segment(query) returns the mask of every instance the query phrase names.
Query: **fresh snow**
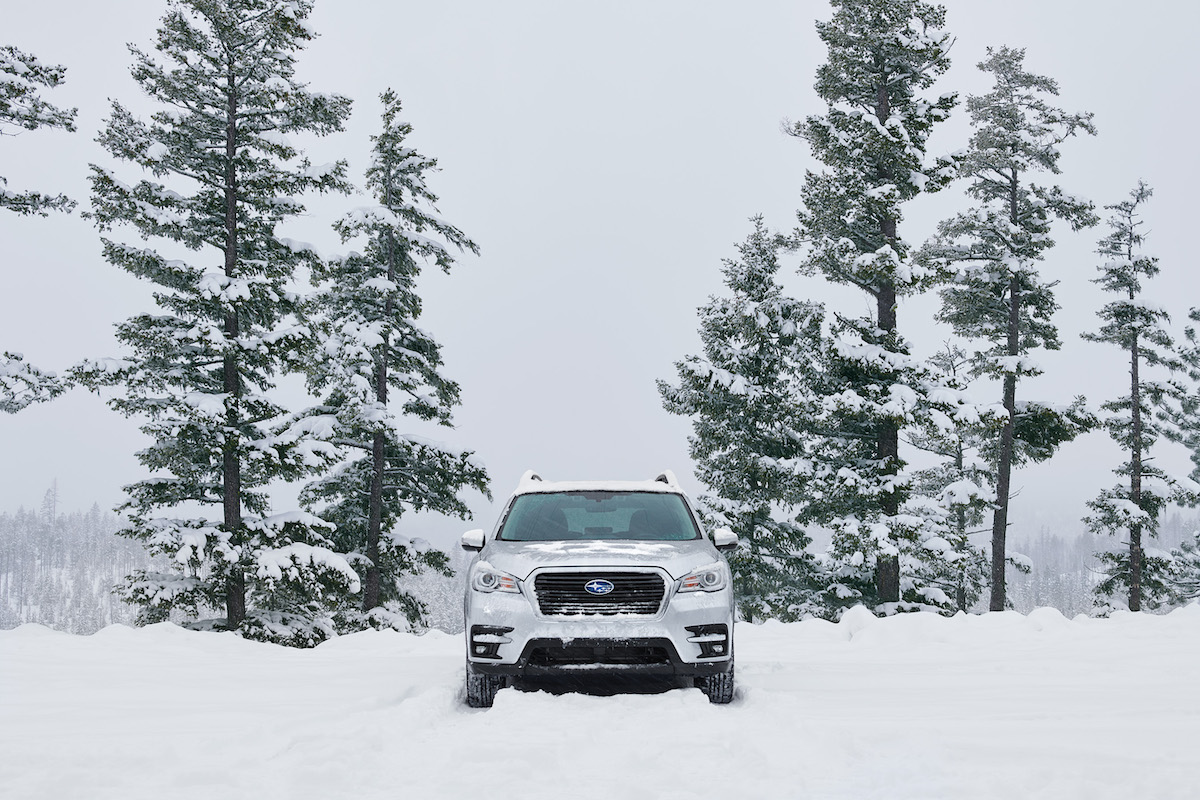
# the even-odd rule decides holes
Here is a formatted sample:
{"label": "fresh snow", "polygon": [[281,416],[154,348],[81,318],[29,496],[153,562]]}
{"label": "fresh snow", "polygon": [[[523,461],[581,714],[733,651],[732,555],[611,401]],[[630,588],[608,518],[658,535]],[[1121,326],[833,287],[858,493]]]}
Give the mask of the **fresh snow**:
{"label": "fresh snow", "polygon": [[610,696],[501,690],[491,710],[469,710],[462,701],[462,638],[433,631],[425,636],[370,631],[334,639],[311,650],[295,650],[161,624],[142,629],[113,626],[83,638],[32,625],[0,632],[0,793],[8,800],[52,798],[339,798],[477,798],[491,794],[531,798],[586,796],[680,799],[707,796],[729,798],[1099,800],[1193,798],[1200,783],[1200,681],[1200,606],[1193,605],[1165,616],[1119,613],[1109,620],[1067,619],[1052,609],[953,617],[914,613],[880,620],[855,607],[837,624],[816,621],[737,626],[738,692],[731,706],[714,706],[696,689]]}

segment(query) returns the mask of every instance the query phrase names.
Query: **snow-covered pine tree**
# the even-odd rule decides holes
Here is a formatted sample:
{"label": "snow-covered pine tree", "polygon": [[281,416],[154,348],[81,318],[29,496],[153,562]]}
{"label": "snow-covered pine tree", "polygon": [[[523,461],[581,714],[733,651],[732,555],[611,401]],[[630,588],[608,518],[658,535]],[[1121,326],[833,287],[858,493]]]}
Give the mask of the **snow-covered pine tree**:
{"label": "snow-covered pine tree", "polygon": [[269,393],[278,374],[294,370],[295,354],[307,333],[293,321],[299,298],[289,286],[297,266],[316,259],[310,249],[275,235],[278,224],[304,211],[298,196],[308,190],[345,190],[344,162],[314,168],[285,137],[294,133],[323,135],[341,129],[351,101],[338,95],[310,93],[295,77],[295,54],[313,35],[305,22],[313,6],[306,0],[172,0],[159,28],[155,56],[132,46],[134,79],[161,108],[144,122],[117,103],[98,141],[116,158],[136,165],[154,176],[127,185],[108,169],[92,166],[92,217],[103,232],[130,225],[143,240],[162,240],[170,251],[103,238],[107,261],[155,285],[157,310],[130,318],[116,327],[128,357],[85,362],[74,370],[79,380],[90,387],[120,387],[109,405],[139,420],[152,443],[137,455],[153,476],[126,487],[130,526],[125,532],[162,558],[163,570],[135,572],[122,587],[125,596],[143,607],[142,620],[157,620],[176,609],[192,616],[223,607],[226,615],[214,624],[253,637],[300,645],[314,644],[332,631],[328,605],[358,588],[358,575],[331,546],[328,523],[299,511],[270,515],[266,487],[277,479],[298,479],[328,465],[334,447],[318,438],[322,421],[290,417]]}
{"label": "snow-covered pine tree", "polygon": [[[954,597],[954,611],[967,611],[977,602],[991,574],[986,551],[971,543],[969,536],[983,532],[980,527],[995,498],[992,470],[980,452],[989,430],[996,424],[996,416],[985,411],[949,416],[936,409],[920,425],[906,432],[906,441],[917,449],[941,458],[940,463],[911,472],[914,492],[936,499],[945,510],[944,535],[927,541],[925,547],[942,550],[943,559],[925,561],[916,565],[923,583],[940,588]],[[968,354],[956,345],[949,342],[927,362],[935,385],[965,394],[974,379]]]}
{"label": "snow-covered pine tree", "polygon": [[1003,380],[1003,405],[1007,415],[999,439],[995,486],[997,500],[993,520],[990,610],[1005,608],[1006,535],[1015,439],[1025,437],[1031,457],[1040,460],[1095,422],[1079,401],[1065,410],[1042,404],[1017,404],[1016,387],[1020,378],[1040,374],[1040,369],[1028,355],[1034,348],[1058,349],[1061,345],[1051,316],[1058,307],[1051,290],[1055,282],[1042,279],[1037,266],[1054,243],[1050,236],[1051,220],[1060,219],[1077,231],[1098,222],[1091,203],[1065,194],[1059,186],[1047,187],[1031,182],[1036,172],[1060,173],[1058,145],[1074,134],[1095,132],[1090,113],[1070,114],[1049,105],[1044,97],[1059,94],[1055,80],[1025,71],[1023,49],[989,49],[979,68],[995,76],[993,91],[967,100],[974,130],[959,171],[972,182],[966,191],[979,205],[940,224],[938,238],[925,253],[957,270],[951,285],[942,290],[943,306],[938,318],[951,324],[957,335],[989,343],[989,348],[977,354],[979,372]]}
{"label": "snow-covered pine tree", "polygon": [[808,141],[824,170],[806,177],[793,244],[806,249],[805,270],[863,290],[876,307],[874,318],[850,319],[840,316],[832,329],[837,340],[830,364],[830,407],[827,446],[841,451],[829,457],[841,463],[828,490],[813,498],[812,513],[837,529],[831,553],[837,571],[863,587],[880,603],[893,603],[901,599],[900,550],[917,544],[926,526],[920,515],[902,511],[908,495],[899,448],[900,430],[923,413],[916,369],[897,324],[897,298],[924,289],[932,277],[913,263],[909,246],[897,234],[904,204],[922,192],[937,191],[953,177],[953,163],[947,159],[926,160],[926,143],[935,123],[946,118],[957,100],[952,92],[931,100],[920,96],[949,66],[950,35],[943,31],[944,8],[918,0],[833,0],[833,17],[816,28],[828,48],[828,61],[818,69],[816,91],[828,106],[826,113],[795,124],[789,132]]}
{"label": "snow-covered pine tree", "polygon": [[725,259],[723,269],[729,297],[712,297],[699,311],[704,356],[691,356],[676,364],[679,383],[657,382],[666,411],[693,419],[694,434],[688,439],[698,478],[710,492],[699,499],[707,525],[730,527],[743,543],[729,556],[740,615],[749,621],[773,618],[788,620],[826,614],[820,595],[822,588],[814,558],[806,550],[811,540],[796,519],[813,466],[805,447],[812,437],[810,426],[820,410],[820,395],[813,389],[821,380],[823,306],[786,297],[776,281],[778,246],[760,217],[754,217],[754,229],[739,247],[739,259]]}
{"label": "snow-covered pine tree", "polygon": [[1097,589],[1106,600],[1117,590],[1125,590],[1130,611],[1141,611],[1144,598],[1151,609],[1164,600],[1161,592],[1143,594],[1143,584],[1161,586],[1163,575],[1145,575],[1148,567],[1166,568],[1165,558],[1144,559],[1143,536],[1157,537],[1160,513],[1168,503],[1187,501],[1186,489],[1150,461],[1150,452],[1170,423],[1160,413],[1172,399],[1179,399],[1177,384],[1153,379],[1149,373],[1154,368],[1166,378],[1185,367],[1176,354],[1174,340],[1163,326],[1170,321],[1166,310],[1141,298],[1145,283],[1159,273],[1158,259],[1142,253],[1144,241],[1140,208],[1152,195],[1152,189],[1140,181],[1127,200],[1108,206],[1110,233],[1100,240],[1097,252],[1105,259],[1095,283],[1120,296],[1097,312],[1103,324],[1098,332],[1081,334],[1085,340],[1117,345],[1128,357],[1130,380],[1128,393],[1101,406],[1107,414],[1103,422],[1110,435],[1130,457],[1114,471],[1123,481],[1087,503],[1092,512],[1084,519],[1092,532],[1113,535],[1128,534],[1128,552],[1096,554],[1111,570]]}
{"label": "snow-covered pine tree", "polygon": [[427,174],[436,170],[437,160],[422,155],[406,144],[412,126],[400,119],[401,103],[391,90],[383,94],[383,131],[376,136],[365,183],[378,204],[356,210],[335,224],[344,242],[365,238],[365,251],[314,266],[313,277],[318,289],[307,306],[319,346],[308,368],[310,387],[324,397],[324,405],[314,411],[335,421],[333,437],[350,461],[306,487],[301,500],[337,528],[332,536],[339,549],[350,553],[364,589],[360,610],[346,608],[341,617],[347,627],[377,626],[408,627],[424,624],[424,605],[400,585],[403,577],[427,569],[450,574],[446,553],[396,537],[395,526],[405,511],[431,511],[467,519],[471,513],[458,494],[469,487],[489,495],[487,473],[471,455],[399,430],[406,417],[451,426],[453,408],[459,404],[459,386],[442,375],[440,345],[416,324],[422,305],[415,285],[423,264],[430,263],[448,272],[455,261],[450,248],[478,253],[478,248],[461,230],[436,216],[436,197],[426,185]]}
{"label": "snow-covered pine tree", "polygon": [[[1162,435],[1172,441],[1180,443],[1189,449],[1194,467],[1187,481],[1176,479],[1176,483],[1186,490],[1188,504],[1195,505],[1200,497],[1200,387],[1200,334],[1195,323],[1200,323],[1200,308],[1192,308],[1189,312],[1190,325],[1185,328],[1184,339],[1177,352],[1187,380],[1173,381],[1172,402],[1165,408],[1159,409],[1159,419],[1165,424],[1161,429]],[[1200,584],[1200,532],[1195,532],[1190,540],[1185,538],[1180,547],[1172,552],[1167,580],[1169,596],[1173,602],[1187,602],[1200,596],[1196,589]]]}
{"label": "snow-covered pine tree", "polygon": [[1178,548],[1172,549],[1170,562],[1165,579],[1169,600],[1173,603],[1181,605],[1200,599],[1200,531],[1195,531],[1190,539],[1185,539]]}
{"label": "snow-covered pine tree", "polygon": [[[33,130],[44,127],[74,131],[77,109],[60,109],[42,99],[39,93],[42,88],[54,88],[65,80],[65,67],[57,65],[44,65],[34,56],[10,46],[0,47],[0,135],[7,135],[12,128]],[[49,210],[71,210],[76,203],[63,195],[50,196],[31,191],[13,192],[6,189],[7,181],[0,175],[0,207],[25,215],[34,214],[45,216]]]}

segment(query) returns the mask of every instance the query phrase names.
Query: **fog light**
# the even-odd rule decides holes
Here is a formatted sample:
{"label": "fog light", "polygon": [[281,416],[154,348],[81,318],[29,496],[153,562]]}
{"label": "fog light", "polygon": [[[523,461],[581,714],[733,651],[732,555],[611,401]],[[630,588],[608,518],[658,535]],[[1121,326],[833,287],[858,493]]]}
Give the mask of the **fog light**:
{"label": "fog light", "polygon": [[729,640],[728,627],[724,624],[708,625],[686,626],[686,630],[692,635],[688,637],[687,641],[698,645],[700,649],[699,658],[711,658],[726,655]]}
{"label": "fog light", "polygon": [[471,650],[478,658],[497,659],[501,658],[498,651],[501,644],[511,643],[512,639],[505,635],[515,630],[510,627],[489,626],[473,625],[470,630]]}

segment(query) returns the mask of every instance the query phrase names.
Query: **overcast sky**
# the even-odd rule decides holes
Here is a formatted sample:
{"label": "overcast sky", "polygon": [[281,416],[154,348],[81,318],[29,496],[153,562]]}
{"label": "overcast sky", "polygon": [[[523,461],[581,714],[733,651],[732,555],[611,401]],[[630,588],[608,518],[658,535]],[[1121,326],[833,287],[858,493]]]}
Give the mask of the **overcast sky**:
{"label": "overcast sky", "polygon": [[[348,94],[356,103],[346,133],[306,143],[315,164],[345,157],[359,181],[379,115],[378,93],[390,87],[402,98],[416,147],[439,160],[442,171],[429,180],[443,215],[481,245],[481,257],[464,257],[451,275],[430,274],[421,282],[427,308],[421,324],[443,343],[447,374],[463,387],[456,428],[435,436],[479,453],[501,502],[527,467],[550,479],[642,478],[671,467],[693,495],[700,493],[686,449],[690,423],[662,411],[654,380],[674,377],[673,362],[699,350],[696,308],[721,288],[720,262],[750,230],[749,216],[761,213],[775,230],[791,229],[805,170],[815,166],[805,142],[782,134],[781,121],[823,112],[811,84],[825,53],[812,24],[830,13],[823,2],[385,2],[381,0],[318,0],[311,24],[321,37],[299,58],[299,74],[314,90]],[[1162,275],[1147,292],[1182,320],[1200,297],[1192,244],[1200,163],[1194,143],[1198,7],[1172,0],[1008,0],[1004,3],[946,2],[954,65],[933,92],[982,93],[989,82],[975,67],[990,44],[1027,48],[1027,68],[1059,80],[1063,108],[1094,111],[1099,137],[1065,143],[1060,185],[1101,205],[1122,201],[1140,177],[1156,189],[1146,211],[1152,252],[1161,258]],[[59,106],[79,106],[78,132],[36,131],[0,140],[0,172],[13,188],[66,193],[86,204],[88,162],[110,163],[94,140],[113,98],[142,114],[152,110],[128,75],[127,41],[149,49],[165,3],[155,0],[1,2],[5,41],[68,68],[66,85],[45,95]],[[102,261],[97,233],[79,214],[43,219],[0,216],[4,248],[0,346],[57,371],[84,357],[118,355],[112,324],[149,307],[149,288]],[[35,506],[56,479],[62,508],[111,507],[122,500],[121,486],[142,474],[132,453],[145,443],[134,424],[107,409],[101,399],[80,391],[0,421],[0,512]],[[1105,299],[1094,285],[1098,229],[1075,235],[1062,229],[1043,273],[1057,280],[1063,351],[1038,357],[1048,374],[1020,385],[1019,397],[1064,402],[1082,393],[1095,405],[1122,390],[1128,380],[1119,350],[1079,340]],[[1101,433],[1068,445],[1048,464],[1016,474],[1015,535],[1072,528],[1121,456]],[[284,234],[339,251],[328,224],[362,197],[315,200],[306,219],[290,222]],[[962,203],[961,186],[912,204],[899,235],[917,244]],[[901,302],[899,328],[926,355],[950,334],[932,321],[935,296]],[[851,315],[870,311],[863,295],[798,276],[790,265],[782,277],[789,290]],[[963,148],[970,130],[962,107],[933,135],[931,153]],[[406,533],[441,540],[472,524],[423,518],[404,522]],[[1164,446],[1162,463],[1186,471],[1187,456]],[[477,524],[490,526],[494,506],[476,496]]]}

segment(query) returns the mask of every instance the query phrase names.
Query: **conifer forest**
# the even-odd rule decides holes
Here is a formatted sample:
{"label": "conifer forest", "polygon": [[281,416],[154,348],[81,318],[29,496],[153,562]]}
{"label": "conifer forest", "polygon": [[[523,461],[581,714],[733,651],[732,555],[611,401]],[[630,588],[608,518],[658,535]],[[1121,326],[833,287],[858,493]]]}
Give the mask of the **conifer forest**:
{"label": "conifer forest", "polygon": [[[640,479],[668,467],[682,476],[707,528],[730,527],[742,543],[728,558],[742,622],[841,620],[861,605],[877,616],[1058,610],[1067,616],[1172,611],[1200,597],[1200,300],[1188,238],[1194,194],[1152,151],[1105,132],[1135,123],[1140,90],[1107,93],[1055,72],[1044,38],[985,40],[967,4],[908,0],[843,0],[795,4],[791,31],[754,29],[762,9],[745,10],[744,52],[800,70],[777,97],[689,38],[713,35],[698,7],[666,43],[624,22],[606,59],[638,63],[638,78],[607,86],[602,63],[577,73],[554,13],[542,7],[538,104],[515,79],[452,97],[446,75],[506,73],[523,63],[486,34],[491,7],[463,28],[461,53],[425,44],[422,24],[398,25],[375,51],[345,37],[376,25],[329,0],[148,0],[129,5],[90,37],[117,77],[16,22],[0,47],[0,214],[11,253],[0,347],[0,440],[14,478],[0,489],[0,629],[35,622],[72,633],[165,621],[303,649],[358,630],[461,632],[461,528],[489,527],[520,471],[531,466],[562,479]],[[416,50],[412,72],[380,68],[388,48]],[[718,205],[703,185],[743,177]],[[73,295],[88,295],[78,321],[61,318]],[[589,144],[594,127],[628,164]],[[705,154],[671,161],[703,136]],[[770,144],[730,145],[746,129]],[[785,57],[774,36],[804,43]],[[539,121],[514,135],[514,119]]]}

